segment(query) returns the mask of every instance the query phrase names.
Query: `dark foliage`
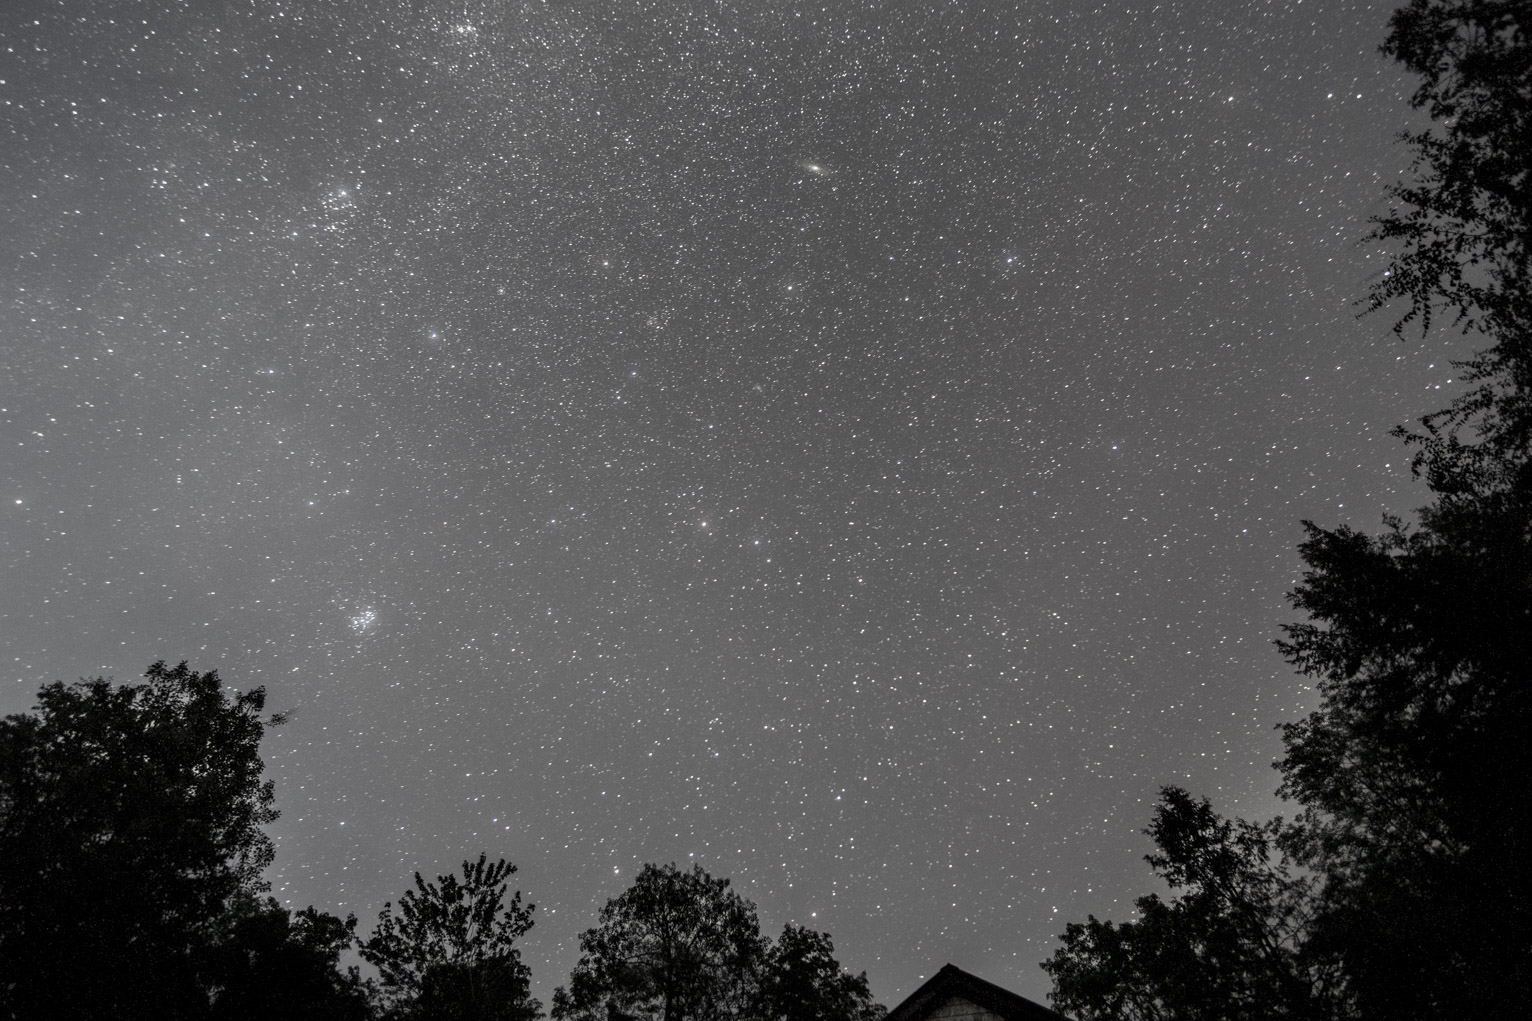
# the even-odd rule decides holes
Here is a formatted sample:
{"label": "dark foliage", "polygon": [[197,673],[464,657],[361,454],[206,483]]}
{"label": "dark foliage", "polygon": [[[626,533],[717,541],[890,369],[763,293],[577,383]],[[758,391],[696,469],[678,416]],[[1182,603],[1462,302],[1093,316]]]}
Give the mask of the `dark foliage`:
{"label": "dark foliage", "polygon": [[688,872],[650,864],[643,867],[632,886],[602,909],[599,926],[581,934],[582,957],[572,973],[569,987],[556,990],[552,1014],[559,1021],[864,1021],[878,1021],[886,1011],[872,999],[865,973],[853,975],[840,968],[829,935],[789,924],[775,944],[761,935],[754,906],[729,888],[728,879],[714,879],[697,865]]}
{"label": "dark foliage", "polygon": [[662,867],[645,865],[630,888],[602,908],[599,925],[580,936],[582,954],[567,989],[561,987],[555,994],[552,1015],[561,1021],[617,1021],[636,1018],[645,1021],[711,1021],[746,1016],[759,994],[759,978],[767,950],[753,905],[729,888],[728,879],[714,879],[698,866],[684,873],[673,864]]}
{"label": "dark foliage", "polygon": [[371,1016],[369,997],[354,968],[343,974],[339,965],[340,954],[355,942],[355,916],[343,919],[309,908],[292,914],[272,899],[241,898],[224,917],[222,938],[203,953],[199,971],[210,996],[209,1021],[268,1021],[281,1018],[303,1021],[364,1021]]}
{"label": "dark foliage", "polygon": [[1394,327],[1397,333],[1413,322],[1428,330],[1438,312],[1447,315],[1465,332],[1490,343],[1459,366],[1472,388],[1446,409],[1422,419],[1422,432],[1400,432],[1419,445],[1416,466],[1443,496],[1501,488],[1525,474],[1532,429],[1532,177],[1532,50],[1527,33],[1532,7],[1523,0],[1413,0],[1395,13],[1383,50],[1421,78],[1411,103],[1433,119],[1431,128],[1405,137],[1415,154],[1413,179],[1390,190],[1396,207],[1375,222],[1374,238],[1390,245],[1397,254],[1369,298],[1373,311],[1403,299],[1408,307]]}
{"label": "dark foliage", "polygon": [[1532,4],[1491,0],[1414,0],[1395,14],[1384,50],[1421,78],[1412,103],[1432,116],[1432,128],[1407,138],[1416,153],[1414,180],[1392,192],[1398,207],[1377,222],[1376,236],[1399,246],[1394,264],[1371,295],[1374,310],[1402,298],[1409,304],[1395,331],[1440,311],[1489,345],[1460,366],[1471,387],[1447,408],[1423,418],[1421,431],[1398,431],[1418,447],[1415,465],[1435,497],[1413,526],[1389,518],[1379,536],[1306,524],[1305,576],[1290,598],[1309,622],[1289,627],[1281,649],[1288,660],[1317,681],[1322,702],[1316,713],[1284,728],[1283,792],[1307,808],[1292,852],[1326,879],[1316,933],[1345,952],[1347,976],[1360,1010],[1378,1017],[1518,1016],[1532,984],[1532,907],[1528,895],[1529,689],[1532,637],[1532,269],[1532,49],[1526,30]]}
{"label": "dark foliage", "polygon": [[828,934],[789,924],[767,952],[753,1016],[763,1021],[877,1021],[887,1012],[873,1000],[865,972],[856,975],[844,970],[834,956],[834,946]]}
{"label": "dark foliage", "polygon": [[157,662],[146,671],[147,684],[115,686],[104,680],[44,686],[34,712],[0,720],[0,956],[0,1014],[12,1017],[195,1017],[206,1008],[207,995],[197,974],[197,952],[216,941],[226,904],[263,889],[260,872],[272,860],[272,844],[259,827],[275,818],[271,783],[261,781],[264,690],[229,695],[215,672],[201,673]]}
{"label": "dark foliage", "polygon": [[1532,911],[1527,894],[1528,781],[1532,759],[1526,735],[1532,716],[1527,670],[1532,660],[1532,539],[1526,514],[1474,513],[1451,503],[1424,511],[1416,529],[1393,520],[1381,537],[1311,526],[1302,553],[1309,568],[1292,599],[1311,621],[1290,627],[1282,649],[1289,660],[1319,681],[1321,708],[1302,721],[1284,726],[1283,793],[1305,804],[1303,839],[1293,844],[1301,860],[1327,877],[1321,932],[1345,950],[1354,991],[1368,1015],[1408,1018],[1470,1011],[1484,1017],[1513,1016],[1532,985]]}
{"label": "dark foliage", "polygon": [[1221,819],[1206,800],[1195,801],[1180,788],[1166,787],[1148,831],[1158,850],[1146,860],[1177,895],[1168,902],[1153,894],[1137,899],[1138,920],[1119,924],[1091,919],[1067,925],[1062,947],[1043,966],[1054,980],[1053,1005],[1085,1021],[1124,1019],[1128,1021],[1253,1021],[1257,1019],[1325,1019],[1345,1016],[1338,961],[1311,940],[1312,880],[1290,870],[1276,846],[1285,829],[1280,821],[1262,825]]}
{"label": "dark foliage", "polygon": [[491,864],[483,853],[477,863],[464,861],[462,880],[455,875],[439,876],[435,883],[426,883],[417,871],[414,889],[401,896],[397,918],[391,903],[384,906],[372,936],[361,945],[361,955],[378,969],[390,1017],[473,1021],[526,1021],[541,1015],[541,1004],[530,996],[530,974],[514,943],[532,927],[533,904],[524,904],[518,890],[506,904],[509,880],[517,868],[503,859]]}
{"label": "dark foliage", "polygon": [[[1459,366],[1470,387],[1448,407],[1397,433],[1417,448],[1414,466],[1434,495],[1413,526],[1388,518],[1380,536],[1305,523],[1304,578],[1290,598],[1308,621],[1286,628],[1283,656],[1319,683],[1319,710],[1283,728],[1282,793],[1305,807],[1297,823],[1281,833],[1281,851],[1313,881],[1289,887],[1300,928],[1288,940],[1301,975],[1319,982],[1321,1008],[1379,1018],[1520,1017],[1532,983],[1532,908],[1528,895],[1529,664],[1532,660],[1532,237],[1532,61],[1526,0],[1411,0],[1395,14],[1383,49],[1421,78],[1412,103],[1434,119],[1431,128],[1405,138],[1416,154],[1412,180],[1392,190],[1395,208],[1375,222],[1374,238],[1393,246],[1394,259],[1369,296],[1372,311],[1405,301],[1395,332],[1443,315],[1486,345]],[[1146,897],[1138,923],[1070,926],[1064,950],[1046,965],[1059,984],[1057,1002],[1091,1017],[1204,1017],[1251,987],[1248,956],[1214,954],[1202,925],[1201,897],[1165,905]],[[1270,1005],[1282,1002],[1274,985],[1263,996]]]}
{"label": "dark foliage", "polygon": [[1394,520],[1377,538],[1342,527],[1329,532],[1306,522],[1309,537],[1300,549],[1308,569],[1291,599],[1310,622],[1288,626],[1280,650],[1300,670],[1319,679],[1322,707],[1304,720],[1283,727],[1288,756],[1280,763],[1285,795],[1362,828],[1373,840],[1454,855],[1482,846],[1487,826],[1523,825],[1528,757],[1522,730],[1527,721],[1527,666],[1532,656],[1532,548],[1526,526],[1505,518],[1459,517],[1449,521],[1427,510],[1416,529]]}

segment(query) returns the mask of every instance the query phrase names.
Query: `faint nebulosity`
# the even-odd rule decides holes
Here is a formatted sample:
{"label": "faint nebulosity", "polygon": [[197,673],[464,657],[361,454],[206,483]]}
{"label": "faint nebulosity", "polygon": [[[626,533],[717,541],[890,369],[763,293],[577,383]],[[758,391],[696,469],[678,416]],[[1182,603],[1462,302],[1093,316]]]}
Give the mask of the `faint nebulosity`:
{"label": "faint nebulosity", "polygon": [[1276,727],[1313,703],[1273,649],[1303,518],[1368,526],[1424,500],[1386,428],[1447,402],[1448,347],[1393,341],[1386,321],[1353,317],[1381,255],[1357,240],[1406,162],[1407,82],[1376,51],[1393,3],[847,3],[11,0],[0,15],[0,419],[5,423],[0,712],[27,710],[40,682],[106,674],[129,681],[160,656],[267,690],[294,718],[266,743],[281,817],[272,890],[286,902],[372,917],[419,869],[431,876],[483,851],[514,860],[538,920],[525,945],[540,996],[565,979],[599,903],[623,890],[642,862],[698,862],[757,902],[771,934],[788,920],[832,933],[839,956],[891,1004],[947,960],[1039,999],[1048,986],[1038,967],[1068,919],[1125,916],[1146,882],[1142,834],[1158,785],[1176,781],[1230,812],[1274,811]]}

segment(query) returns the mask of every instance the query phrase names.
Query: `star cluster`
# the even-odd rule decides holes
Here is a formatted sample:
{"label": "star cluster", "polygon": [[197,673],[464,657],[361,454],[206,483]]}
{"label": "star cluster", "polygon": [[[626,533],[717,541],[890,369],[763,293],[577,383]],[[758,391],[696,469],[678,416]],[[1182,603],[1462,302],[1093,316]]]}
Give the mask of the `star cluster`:
{"label": "star cluster", "polygon": [[1141,833],[1159,784],[1178,782],[1236,812],[1273,811],[1275,727],[1313,702],[1271,647],[1295,573],[1300,518],[1360,523],[1420,502],[1387,427],[1444,403],[1448,356],[1353,315],[1381,256],[1357,242],[1402,163],[1408,85],[1377,53],[1389,4],[832,3],[405,1],[335,3],[22,0],[0,23],[0,357],[5,454],[0,711],[24,711],[41,681],[108,674],[127,681],[160,656],[268,689],[273,707],[295,713],[266,743],[278,795],[276,894],[369,919],[418,870],[434,875],[483,850],[512,858],[539,916],[526,950],[544,998],[575,962],[575,936],[643,861],[698,861],[757,901],[772,932],[789,920],[832,932],[840,955],[890,1004],[947,960],[1040,999],[1043,959],[1067,920],[1124,916],[1149,885]]}

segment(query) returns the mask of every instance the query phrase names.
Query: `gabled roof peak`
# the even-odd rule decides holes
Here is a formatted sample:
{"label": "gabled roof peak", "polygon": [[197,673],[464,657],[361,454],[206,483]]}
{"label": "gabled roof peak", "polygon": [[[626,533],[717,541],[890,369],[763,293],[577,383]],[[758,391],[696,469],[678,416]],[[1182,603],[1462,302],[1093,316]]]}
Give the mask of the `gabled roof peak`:
{"label": "gabled roof peak", "polygon": [[953,997],[969,1001],[1000,1017],[1004,1021],[1070,1021],[1066,1016],[954,966],[948,963],[888,1013],[884,1021],[923,1021]]}

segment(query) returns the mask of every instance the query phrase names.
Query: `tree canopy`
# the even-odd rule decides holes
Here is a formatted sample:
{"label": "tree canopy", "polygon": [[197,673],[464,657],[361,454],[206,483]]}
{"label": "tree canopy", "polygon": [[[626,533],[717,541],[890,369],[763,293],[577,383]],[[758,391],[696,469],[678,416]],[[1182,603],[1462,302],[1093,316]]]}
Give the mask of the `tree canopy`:
{"label": "tree canopy", "polygon": [[843,968],[834,956],[834,947],[830,935],[787,923],[779,937],[766,953],[754,1016],[763,1021],[878,1021],[885,1013],[884,1008],[873,1000],[865,972],[854,975]]}
{"label": "tree canopy", "polygon": [[1309,618],[1286,628],[1280,651],[1300,671],[1316,679],[1322,702],[1314,714],[1283,727],[1282,793],[1306,807],[1292,850],[1298,861],[1326,878],[1317,932],[1346,949],[1348,980],[1359,1009],[1368,1015],[1420,1018],[1458,1012],[1500,1017],[1518,1011],[1532,982],[1532,907],[1519,879],[1527,870],[1529,752],[1525,734],[1532,717],[1526,665],[1532,661],[1532,199],[1532,56],[1527,3],[1495,0],[1413,0],[1394,13],[1383,49],[1421,79],[1411,103],[1431,115],[1431,127],[1405,137],[1415,154],[1413,177],[1390,192],[1396,205],[1376,222],[1374,237],[1394,246],[1394,260],[1369,297],[1374,311],[1405,301],[1397,331],[1442,311],[1485,346],[1458,364],[1469,387],[1448,406],[1396,433],[1417,447],[1415,465],[1434,497],[1412,522],[1387,517],[1378,535],[1305,523],[1304,574],[1290,601]]}
{"label": "tree canopy", "polygon": [[354,968],[342,971],[339,956],[355,942],[356,918],[350,915],[344,920],[311,907],[293,913],[271,898],[240,897],[225,915],[219,936],[203,951],[200,972],[209,1000],[209,1021],[265,1021],[280,1018],[296,1021],[367,1021],[372,1015],[369,992]]}
{"label": "tree canopy", "polygon": [[1431,126],[1404,137],[1414,154],[1411,178],[1389,190],[1392,208],[1374,221],[1373,238],[1391,247],[1392,260],[1369,294],[1367,307],[1375,312],[1405,303],[1394,331],[1416,324],[1426,331],[1442,315],[1487,346],[1458,363],[1471,387],[1447,408],[1424,417],[1420,432],[1399,431],[1418,446],[1417,464],[1439,494],[1482,493],[1524,476],[1532,433],[1532,187],[1527,170],[1532,142],[1532,50],[1528,37],[1528,6],[1521,0],[1412,0],[1394,13],[1382,50],[1420,78],[1411,104],[1429,115]]}
{"label": "tree canopy", "polygon": [[1043,966],[1054,980],[1054,1006],[1085,1021],[1126,1020],[1236,1021],[1240,1019],[1316,1019],[1333,1017],[1342,982],[1338,959],[1312,940],[1312,878],[1293,873],[1276,846],[1288,830],[1280,820],[1264,824],[1221,819],[1206,799],[1197,801],[1179,787],[1165,787],[1148,830],[1158,850],[1146,860],[1176,894],[1168,903],[1153,893],[1136,900],[1137,920],[1119,924],[1095,919],[1067,925],[1062,947]]}
{"label": "tree canopy", "polygon": [[646,864],[630,887],[602,908],[597,926],[580,935],[580,956],[567,989],[561,987],[555,994],[552,1014],[555,1019],[594,1021],[620,1017],[648,1021],[712,1021],[740,1015],[756,995],[756,981],[766,951],[754,905],[731,890],[728,878],[714,879],[699,866],[683,872],[674,865]]}
{"label": "tree canopy", "polygon": [[1532,548],[1525,524],[1497,514],[1456,521],[1428,512],[1415,530],[1395,521],[1380,537],[1313,527],[1302,551],[1309,568],[1292,600],[1311,620],[1290,627],[1282,647],[1289,660],[1317,679],[1322,703],[1309,717],[1283,727],[1282,793],[1306,806],[1293,848],[1301,863],[1327,877],[1320,929],[1347,946],[1352,988],[1369,1013],[1423,1017],[1475,1007],[1493,1017],[1523,998],[1531,978],[1532,910],[1520,881],[1528,866],[1528,663],[1532,661]]}
{"label": "tree canopy", "polygon": [[392,1017],[475,1021],[524,1021],[541,1015],[541,1004],[530,996],[530,974],[515,943],[532,928],[534,905],[523,903],[520,891],[505,900],[516,867],[503,859],[491,864],[483,853],[477,862],[463,861],[461,880],[455,875],[440,876],[431,884],[415,873],[415,889],[404,892],[395,917],[392,903],[384,905],[372,936],[360,945],[361,956],[379,970],[383,993]]}
{"label": "tree canopy", "polygon": [[731,889],[728,879],[714,879],[698,865],[685,872],[673,865],[647,864],[626,891],[603,906],[598,926],[580,935],[581,956],[568,985],[555,992],[552,1016],[559,1021],[875,1021],[885,1013],[872,999],[865,974],[853,975],[840,968],[829,935],[788,924],[776,944],[762,936],[754,905]]}
{"label": "tree canopy", "polygon": [[[1302,805],[1302,814],[1279,832],[1239,822],[1231,833],[1263,834],[1260,855],[1241,859],[1239,888],[1259,880],[1284,892],[1249,934],[1224,928],[1228,913],[1197,884],[1171,905],[1141,898],[1138,922],[1070,925],[1063,948],[1044,966],[1056,978],[1055,1003],[1088,1017],[1207,1018],[1257,985],[1251,962],[1277,962],[1322,995],[1310,1001],[1317,1017],[1520,1017],[1532,982],[1532,903],[1527,895],[1529,728],[1532,721],[1527,665],[1532,662],[1532,168],[1532,58],[1525,0],[1411,0],[1394,14],[1382,50],[1420,77],[1412,103],[1433,118],[1430,127],[1404,137],[1414,153],[1413,175],[1390,193],[1394,206],[1374,223],[1372,238],[1390,247],[1392,261],[1366,300],[1371,311],[1402,308],[1395,331],[1447,318],[1484,346],[1459,363],[1467,388],[1448,406],[1395,433],[1416,448],[1413,468],[1427,483],[1432,501],[1410,521],[1387,517],[1379,535],[1304,522],[1303,576],[1289,598],[1307,619],[1287,627],[1279,651],[1301,672],[1316,680],[1321,703],[1312,714],[1284,726],[1281,793]],[[1150,831],[1163,851],[1150,859],[1174,887],[1184,885],[1161,823],[1186,807],[1168,799]],[[1259,997],[1282,1016],[1301,1016],[1275,986]]]}
{"label": "tree canopy", "polygon": [[198,952],[214,940],[227,904],[265,889],[260,874],[273,857],[272,843],[260,827],[275,818],[272,783],[261,781],[264,690],[228,693],[215,672],[200,673],[159,661],[149,667],[142,684],[116,686],[102,679],[43,687],[33,713],[10,715],[0,722],[0,922],[0,989],[12,1017],[195,1015],[205,1007],[208,995],[198,975]]}

